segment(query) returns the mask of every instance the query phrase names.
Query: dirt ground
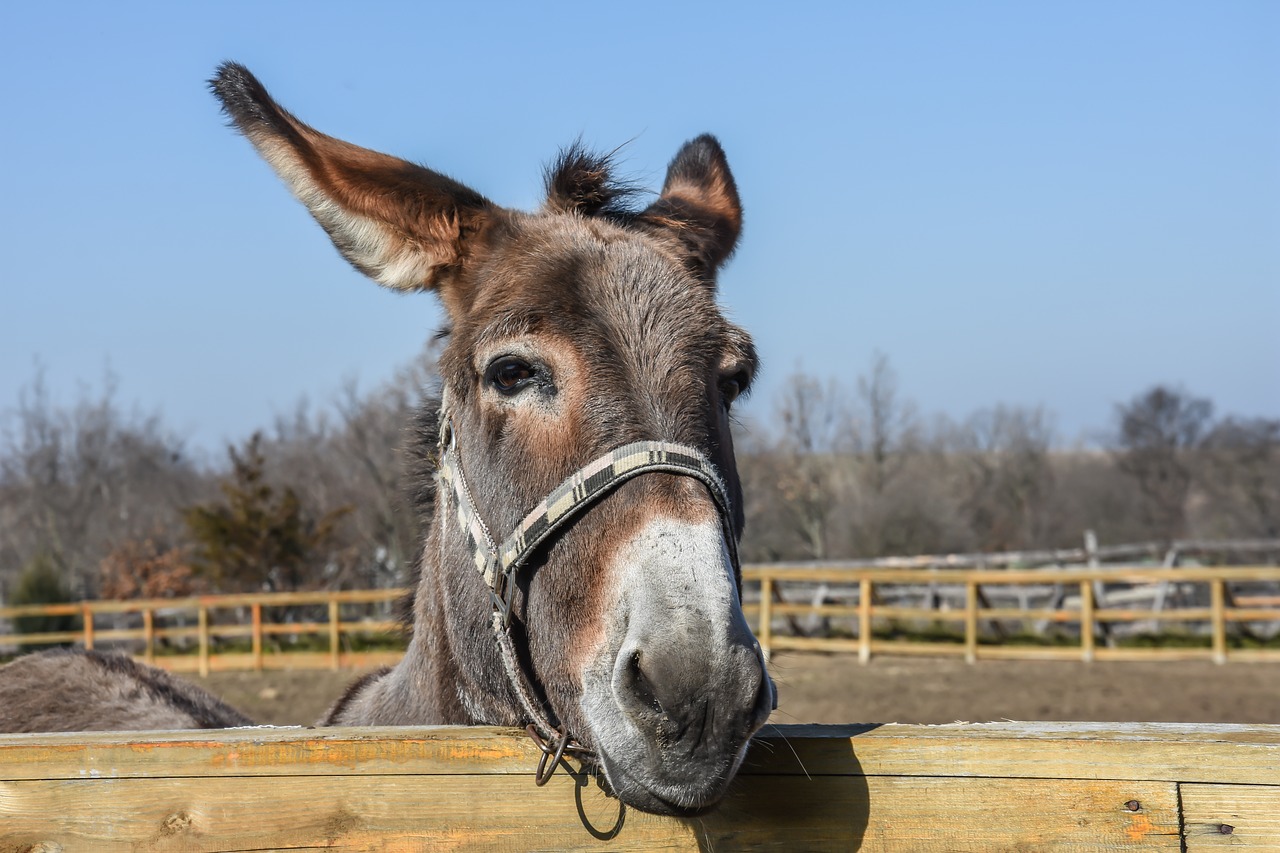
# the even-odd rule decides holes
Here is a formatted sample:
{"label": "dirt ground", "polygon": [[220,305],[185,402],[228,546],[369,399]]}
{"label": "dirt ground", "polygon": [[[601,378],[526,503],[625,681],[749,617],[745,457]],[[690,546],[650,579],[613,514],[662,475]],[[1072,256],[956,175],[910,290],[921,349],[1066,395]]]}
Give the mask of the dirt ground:
{"label": "dirt ground", "polygon": [[[1095,663],[986,661],[971,665],[952,660],[881,657],[861,666],[852,655],[778,654],[770,666],[781,696],[772,723],[904,722],[913,723],[979,722],[996,720],[1280,723],[1280,665],[1241,663],[1218,666],[1207,662],[1173,663]],[[262,723],[281,725],[311,725],[358,672],[286,671],[262,673],[214,673],[200,683]]]}

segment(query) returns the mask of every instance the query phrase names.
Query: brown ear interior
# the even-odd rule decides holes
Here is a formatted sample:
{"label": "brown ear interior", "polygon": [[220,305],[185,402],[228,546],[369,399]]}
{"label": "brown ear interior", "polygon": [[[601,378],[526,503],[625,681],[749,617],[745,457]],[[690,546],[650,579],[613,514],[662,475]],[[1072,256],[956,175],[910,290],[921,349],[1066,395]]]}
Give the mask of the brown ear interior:
{"label": "brown ear interior", "polygon": [[742,209],[736,186],[723,151],[716,139],[709,135],[703,135],[685,144],[670,163],[661,196],[637,217],[637,222],[674,236],[684,248],[691,267],[710,278],[732,254],[741,231]]}
{"label": "brown ear interior", "polygon": [[344,257],[362,272],[386,286],[402,290],[433,289],[466,256],[475,235],[487,226],[494,206],[481,195],[446,176],[404,160],[347,143],[316,131],[279,106],[246,67],[225,62],[209,84],[229,117],[326,231]]}

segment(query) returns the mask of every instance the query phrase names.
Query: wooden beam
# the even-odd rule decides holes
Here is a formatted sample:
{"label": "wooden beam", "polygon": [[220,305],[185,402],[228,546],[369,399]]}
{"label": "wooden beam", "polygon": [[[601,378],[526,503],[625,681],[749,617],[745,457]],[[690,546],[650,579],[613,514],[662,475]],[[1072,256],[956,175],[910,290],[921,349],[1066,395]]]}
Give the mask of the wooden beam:
{"label": "wooden beam", "polygon": [[1181,786],[1185,828],[1186,850],[1190,853],[1219,850],[1269,852],[1280,850],[1280,788],[1267,786],[1249,786],[1188,784]]}
{"label": "wooden beam", "polygon": [[248,729],[209,732],[0,736],[0,849],[239,851],[290,848],[349,850],[481,849],[738,850],[784,849],[890,851],[1127,850],[1180,851],[1212,848],[1280,850],[1280,726],[1001,723],[939,726],[771,726],[758,738],[724,804],[707,816],[682,821],[623,810],[589,775],[561,770],[544,789],[532,785],[537,749],[519,731],[492,728]]}

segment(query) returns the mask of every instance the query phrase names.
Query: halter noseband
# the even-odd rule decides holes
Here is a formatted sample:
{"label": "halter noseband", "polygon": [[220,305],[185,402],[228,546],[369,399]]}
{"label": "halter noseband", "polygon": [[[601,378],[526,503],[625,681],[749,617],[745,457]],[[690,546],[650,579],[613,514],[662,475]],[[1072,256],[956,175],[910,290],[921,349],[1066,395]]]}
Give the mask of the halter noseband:
{"label": "halter noseband", "polygon": [[536,776],[538,786],[547,783],[565,750],[590,755],[565,728],[551,722],[518,656],[510,631],[516,578],[538,547],[554,534],[576,521],[582,511],[623,483],[643,474],[658,472],[691,477],[705,484],[716,505],[735,574],[739,564],[729,496],[717,469],[696,447],[671,442],[643,441],[622,445],[594,459],[554,488],[498,545],[478,511],[461,467],[458,444],[446,391],[441,400],[438,478],[449,487],[441,493],[454,501],[457,524],[469,541],[474,565],[491,592],[491,623],[509,681],[532,724],[526,728],[543,754]]}

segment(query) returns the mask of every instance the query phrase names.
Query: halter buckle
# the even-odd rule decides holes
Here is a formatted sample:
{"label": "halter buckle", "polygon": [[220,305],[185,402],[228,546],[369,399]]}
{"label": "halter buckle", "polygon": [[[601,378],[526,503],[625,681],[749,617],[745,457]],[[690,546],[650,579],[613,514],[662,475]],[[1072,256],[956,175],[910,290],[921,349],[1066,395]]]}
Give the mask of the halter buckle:
{"label": "halter buckle", "polygon": [[492,603],[503,629],[509,627],[511,618],[513,595],[515,584],[515,575],[518,568],[517,564],[513,564],[502,571],[494,573],[494,581],[491,591]]}

